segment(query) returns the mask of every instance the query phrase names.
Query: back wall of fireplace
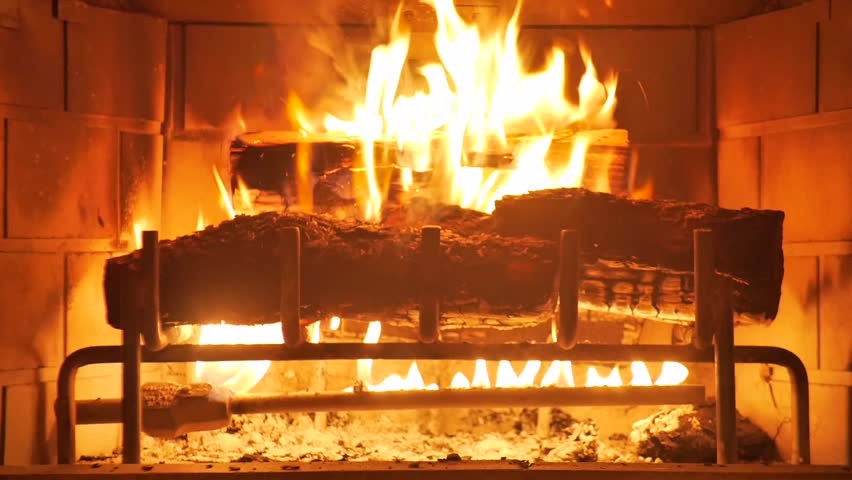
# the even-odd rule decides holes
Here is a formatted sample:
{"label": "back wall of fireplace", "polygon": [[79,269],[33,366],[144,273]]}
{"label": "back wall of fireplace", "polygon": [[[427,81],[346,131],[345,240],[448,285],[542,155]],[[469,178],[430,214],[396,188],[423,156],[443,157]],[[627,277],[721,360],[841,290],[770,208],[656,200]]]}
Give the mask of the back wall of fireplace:
{"label": "back wall of fireplace", "polygon": [[[320,2],[308,9],[292,1],[43,0],[0,0],[0,165],[0,269],[5,277],[0,286],[0,464],[55,463],[55,421],[52,409],[58,367],[66,355],[83,346],[118,343],[121,335],[106,324],[100,289],[104,259],[134,247],[133,225],[160,229],[166,237],[193,231],[201,209],[208,225],[225,219],[210,172],[211,162],[226,174],[230,140],[243,129],[288,128],[285,100],[291,88],[308,98],[329,88],[330,62],[310,49],[306,34],[321,26],[367,61],[375,18],[392,14],[396,2]],[[841,1],[694,0],[688,5],[678,0],[612,1],[579,0],[564,7],[531,0],[524,6],[522,43],[532,46],[559,43],[567,48],[572,89],[582,70],[576,46],[581,39],[589,48],[600,71],[619,71],[619,126],[628,129],[638,164],[637,184],[652,184],[655,197],[785,210],[785,280],[780,317],[769,327],[738,328],[737,343],[778,345],[790,349],[803,359],[811,375],[813,463],[850,463],[850,389],[852,385],[852,332],[844,322],[852,306],[852,99],[847,91],[852,79],[852,10]],[[782,453],[789,443],[789,386],[781,372],[757,367],[738,369],[739,409],[777,437]],[[78,381],[78,398],[120,396],[118,366],[84,368]],[[77,453],[95,453],[119,444],[119,426],[81,426]],[[412,2],[403,8],[414,27],[413,50],[429,59],[430,18]],[[494,17],[506,7],[502,3],[476,0],[459,7],[465,17]],[[170,372],[146,366],[146,375],[168,376]]]}

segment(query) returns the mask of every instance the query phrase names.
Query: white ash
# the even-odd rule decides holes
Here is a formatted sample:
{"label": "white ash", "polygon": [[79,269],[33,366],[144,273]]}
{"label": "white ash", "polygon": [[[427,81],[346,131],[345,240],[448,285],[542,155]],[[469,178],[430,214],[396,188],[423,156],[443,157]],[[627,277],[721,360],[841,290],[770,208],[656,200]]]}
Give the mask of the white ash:
{"label": "white ash", "polygon": [[[537,436],[535,410],[511,409],[503,411],[487,411],[470,410],[460,421],[468,426],[449,433],[431,432],[427,422],[418,422],[412,412],[328,414],[326,428],[316,429],[312,414],[264,414],[235,416],[228,428],[215,431],[192,433],[174,440],[157,439],[146,436],[143,441],[143,463],[222,462],[245,460],[298,461],[437,461],[456,458],[463,460],[491,460],[508,459],[532,462],[539,461],[567,462],[584,461],[598,461],[601,446],[597,438],[597,428],[592,420],[576,421],[556,409],[550,436],[543,438]],[[609,452],[613,447],[607,447],[607,458],[623,461],[631,454]]]}
{"label": "white ash", "polygon": [[[638,443],[648,439],[653,435],[664,432],[672,432],[676,430],[680,427],[680,419],[696,411],[694,405],[685,405],[676,408],[666,409],[662,410],[651,416],[634,423],[630,436],[631,442]],[[695,417],[689,417],[692,422],[692,428],[700,429],[701,425]]]}

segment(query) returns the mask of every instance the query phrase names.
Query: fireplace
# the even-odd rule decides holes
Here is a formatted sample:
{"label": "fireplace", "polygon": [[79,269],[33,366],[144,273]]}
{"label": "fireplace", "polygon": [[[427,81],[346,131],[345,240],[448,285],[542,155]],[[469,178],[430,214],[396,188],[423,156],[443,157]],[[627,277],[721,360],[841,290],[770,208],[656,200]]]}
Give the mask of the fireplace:
{"label": "fireplace", "polygon": [[527,0],[517,12],[513,2],[322,2],[313,6],[264,0],[211,2],[0,0],[0,114],[4,120],[0,218],[3,222],[0,336],[0,472],[4,475],[242,475],[301,474],[569,476],[850,477],[850,337],[842,319],[849,305],[852,237],[849,79],[852,11],[843,1],[578,0],[561,6]]}

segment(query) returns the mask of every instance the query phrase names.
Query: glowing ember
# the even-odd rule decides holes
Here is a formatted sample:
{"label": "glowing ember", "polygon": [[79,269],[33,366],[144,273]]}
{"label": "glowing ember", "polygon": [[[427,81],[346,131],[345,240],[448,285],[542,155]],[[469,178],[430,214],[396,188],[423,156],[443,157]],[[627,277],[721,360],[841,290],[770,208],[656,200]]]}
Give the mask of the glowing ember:
{"label": "glowing ember", "polygon": [[[580,130],[609,129],[614,127],[616,78],[601,83],[589,52],[580,48],[585,70],[578,87],[579,103],[572,103],[565,95],[566,67],[565,53],[556,47],[550,51],[543,69],[534,72],[526,70],[517,46],[520,3],[507,23],[491,30],[467,22],[460,17],[451,0],[426,0],[435,9],[438,27],[433,41],[441,63],[424,64],[413,74],[422,78],[427,88],[409,92],[400,86],[409,51],[410,33],[401,27],[400,9],[392,22],[390,41],[373,49],[366,83],[352,78],[352,84],[366,84],[363,100],[339,115],[326,113],[321,121],[310,120],[323,114],[305,111],[299,101],[290,102],[290,115],[305,132],[327,132],[353,136],[362,143],[362,153],[355,170],[363,173],[359,200],[364,218],[378,221],[385,193],[377,181],[374,145],[378,142],[395,145],[401,152],[402,182],[404,189],[411,185],[412,171],[433,171],[434,193],[438,200],[488,212],[494,209],[494,201],[508,194],[518,194],[537,189],[579,186],[583,175],[583,163],[589,140],[576,133]],[[492,154],[513,159],[511,169],[497,169],[467,159],[485,158]],[[556,136],[572,150],[561,161],[544,162]]]}
{"label": "glowing ember", "polygon": [[[244,393],[250,391],[263,377],[271,365],[271,361],[228,361],[226,362],[196,362],[196,377],[201,381],[207,382],[213,385],[226,387],[235,393]],[[283,336],[280,323],[247,326],[223,324],[202,325],[198,344],[207,345],[284,343]]]}

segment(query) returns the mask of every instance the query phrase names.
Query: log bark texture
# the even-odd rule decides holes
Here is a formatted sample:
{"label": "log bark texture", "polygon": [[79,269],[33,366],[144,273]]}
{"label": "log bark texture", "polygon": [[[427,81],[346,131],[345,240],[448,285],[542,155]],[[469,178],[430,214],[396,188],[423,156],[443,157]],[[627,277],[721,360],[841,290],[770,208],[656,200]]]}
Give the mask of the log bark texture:
{"label": "log bark texture", "polygon": [[568,228],[579,230],[584,261],[604,260],[655,267],[674,273],[691,272],[693,268],[693,229],[706,228],[714,230],[717,272],[731,281],[734,309],[741,313],[761,314],[771,320],[777,315],[784,269],[782,242],[784,213],[780,211],[747,209],[731,210],[708,205],[668,201],[633,200],[581,189],[557,189],[532,192],[522,196],[507,196],[497,202],[492,217],[495,233],[518,236],[531,236],[556,240],[561,229]]}
{"label": "log bark texture", "polygon": [[[160,242],[161,313],[165,323],[270,323],[279,320],[279,233],[283,227],[298,226],[302,235],[302,311],[304,319],[319,319],[334,315],[378,319],[409,319],[414,315],[420,286],[419,225],[438,223],[445,227],[441,240],[443,258],[439,268],[443,319],[468,315],[472,318],[498,317],[549,320],[553,307],[557,253],[555,235],[561,227],[580,230],[582,259],[580,297],[583,306],[674,321],[690,321],[692,309],[690,228],[738,221],[743,239],[732,243],[758,255],[762,249],[780,249],[780,212],[717,213],[710,207],[670,202],[637,202],[576,190],[555,190],[502,200],[493,216],[453,207],[416,203],[388,211],[381,226],[317,215],[268,213],[241,217],[181,238]],[[109,324],[121,327],[121,308],[133,311],[140,268],[140,252],[109,259],[104,277]],[[731,271],[746,275],[734,283],[738,311],[773,318],[780,293],[780,276],[767,275],[756,267]],[[777,263],[769,266],[771,272],[783,271],[783,257],[776,257]]]}

